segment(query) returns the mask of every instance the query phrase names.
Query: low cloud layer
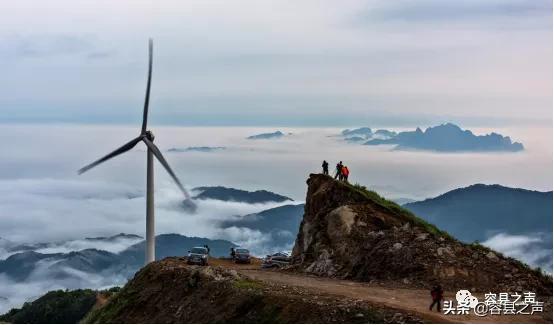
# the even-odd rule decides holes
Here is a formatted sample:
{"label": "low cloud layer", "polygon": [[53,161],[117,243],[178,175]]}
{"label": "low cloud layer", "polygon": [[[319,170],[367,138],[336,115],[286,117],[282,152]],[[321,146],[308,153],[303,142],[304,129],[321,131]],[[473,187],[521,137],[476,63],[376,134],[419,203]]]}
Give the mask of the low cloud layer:
{"label": "low cloud layer", "polygon": [[[92,182],[86,181],[38,179],[28,180],[0,181],[0,205],[2,209],[0,220],[1,237],[14,242],[29,243],[66,241],[65,243],[42,249],[43,252],[65,252],[69,250],[88,248],[92,244],[79,238],[112,235],[118,233],[129,233],[143,235],[145,227],[144,207],[145,201],[143,194],[139,190],[117,183]],[[216,227],[217,222],[233,216],[253,213],[280,205],[279,203],[253,204],[212,200],[198,200],[198,211],[194,214],[189,214],[181,208],[182,194],[169,186],[156,190],[156,223],[157,233],[170,233],[175,232],[190,236],[203,236],[211,238],[218,234]],[[120,250],[128,241],[105,243],[99,248],[114,252]]]}
{"label": "low cloud layer", "polygon": [[541,267],[541,269],[549,273],[552,273],[552,249],[545,247],[544,242],[548,242],[546,237],[553,235],[542,234],[516,235],[504,233],[500,233],[491,237],[484,242],[482,244],[506,255],[517,259],[526,263],[534,267]]}
{"label": "low cloud layer", "polygon": [[248,248],[252,255],[260,257],[280,251],[290,251],[294,245],[294,241],[296,238],[296,234],[287,233],[279,234],[286,237],[290,240],[287,245],[280,246],[275,244],[274,234],[264,232],[246,227],[236,227],[234,226],[218,230],[218,233],[221,238],[227,238],[242,247]]}
{"label": "low cloud layer", "polygon": [[60,253],[65,253],[93,248],[114,253],[118,253],[135,244],[143,240],[141,236],[140,238],[122,238],[111,241],[91,240],[74,240],[58,243],[54,243],[47,247],[35,250],[36,252],[45,254]]}
{"label": "low cloud layer", "polygon": [[[4,259],[17,252],[10,249],[17,245],[50,242],[47,246],[34,250],[40,253],[64,253],[90,248],[94,248],[116,253],[142,240],[138,238],[121,238],[109,241],[85,240],[84,237],[107,236],[122,232],[142,235],[145,227],[144,212],[144,196],[139,189],[115,182],[92,182],[85,180],[36,179],[28,180],[0,180],[0,204],[3,208],[0,217],[1,238],[0,243],[0,259]],[[168,185],[156,191],[156,230],[158,234],[173,233],[217,239],[227,239],[244,247],[251,247],[254,254],[262,255],[279,248],[271,246],[271,237],[258,231],[246,229],[221,229],[217,226],[221,221],[275,207],[284,203],[251,204],[210,200],[197,200],[198,208],[197,214],[187,214],[181,207],[182,193]],[[80,288],[102,288],[125,284],[127,279],[115,273],[92,274],[68,268],[63,269],[65,275],[61,277],[49,273],[48,267],[57,262],[55,258],[40,261],[31,276],[23,282],[16,282],[0,274],[0,314],[20,305],[24,302],[35,299],[50,290]]]}
{"label": "low cloud layer", "polygon": [[51,275],[47,269],[49,263],[42,263],[25,282],[16,282],[1,274],[0,275],[0,315],[14,308],[20,307],[25,302],[35,300],[47,292],[52,290],[86,288],[96,289],[107,288],[114,286],[121,286],[128,282],[126,278],[112,274],[97,274],[81,272],[73,269],[66,269],[66,272],[72,275],[71,277],[57,278]]}

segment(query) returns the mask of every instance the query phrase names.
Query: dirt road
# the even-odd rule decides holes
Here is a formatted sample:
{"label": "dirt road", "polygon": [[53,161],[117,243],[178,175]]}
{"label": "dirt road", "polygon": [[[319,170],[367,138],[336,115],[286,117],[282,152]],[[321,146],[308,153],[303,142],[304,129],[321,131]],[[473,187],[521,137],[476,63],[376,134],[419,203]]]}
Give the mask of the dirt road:
{"label": "dirt road", "polygon": [[[499,315],[480,317],[473,314],[467,315],[447,315],[434,311],[429,311],[430,296],[428,290],[389,288],[377,285],[350,281],[296,274],[271,270],[260,270],[260,262],[256,261],[250,265],[237,265],[227,260],[212,260],[210,264],[236,270],[240,273],[259,281],[288,286],[300,287],[316,295],[331,295],[347,297],[352,299],[366,301],[373,306],[385,306],[409,312],[431,322],[442,323],[547,323],[542,314],[530,315]],[[445,299],[455,301],[455,292],[445,292]],[[481,301],[485,295],[477,294],[475,294]]]}

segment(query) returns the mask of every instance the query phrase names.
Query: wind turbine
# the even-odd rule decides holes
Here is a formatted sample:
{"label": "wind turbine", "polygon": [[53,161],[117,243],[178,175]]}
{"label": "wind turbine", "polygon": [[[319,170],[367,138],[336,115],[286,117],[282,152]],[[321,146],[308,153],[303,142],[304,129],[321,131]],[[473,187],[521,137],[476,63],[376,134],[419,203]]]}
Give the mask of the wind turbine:
{"label": "wind turbine", "polygon": [[184,206],[190,210],[194,211],[196,207],[189,194],[170,167],[157,146],[153,143],[154,139],[153,133],[147,129],[147,124],[152,72],[153,52],[153,42],[151,38],[149,41],[149,63],[147,83],[143,114],[142,126],[140,135],[107,155],[80,169],[77,173],[81,174],[106,161],[130,150],[142,141],[147,145],[147,163],[146,218],[146,241],[145,264],[155,261],[155,225],[154,202],[154,176],[153,163],[154,157],[160,162],[185,196]]}

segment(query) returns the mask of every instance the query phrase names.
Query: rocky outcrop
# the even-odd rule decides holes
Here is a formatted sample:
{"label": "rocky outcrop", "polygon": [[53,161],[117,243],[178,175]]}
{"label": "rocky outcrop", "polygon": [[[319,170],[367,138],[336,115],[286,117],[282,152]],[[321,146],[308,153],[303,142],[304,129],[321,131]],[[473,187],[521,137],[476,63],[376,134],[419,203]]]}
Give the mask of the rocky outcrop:
{"label": "rocky outcrop", "polygon": [[552,296],[552,279],[518,261],[479,245],[470,245],[462,243],[395,204],[364,188],[336,181],[327,176],[311,174],[308,180],[308,189],[304,215],[293,251],[293,269],[325,276],[346,278],[363,281],[391,282],[405,286],[428,287],[437,282],[452,290],[466,289],[491,292],[528,290],[545,295]]}

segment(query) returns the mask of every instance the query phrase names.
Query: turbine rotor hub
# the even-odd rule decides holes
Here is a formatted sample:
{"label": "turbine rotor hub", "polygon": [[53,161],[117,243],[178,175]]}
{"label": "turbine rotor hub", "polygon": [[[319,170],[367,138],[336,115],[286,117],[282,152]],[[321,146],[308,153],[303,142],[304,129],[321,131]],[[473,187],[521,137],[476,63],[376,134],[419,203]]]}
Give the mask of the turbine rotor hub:
{"label": "turbine rotor hub", "polygon": [[145,135],[148,140],[153,141],[155,137],[154,136],[153,132],[149,130],[145,132]]}

